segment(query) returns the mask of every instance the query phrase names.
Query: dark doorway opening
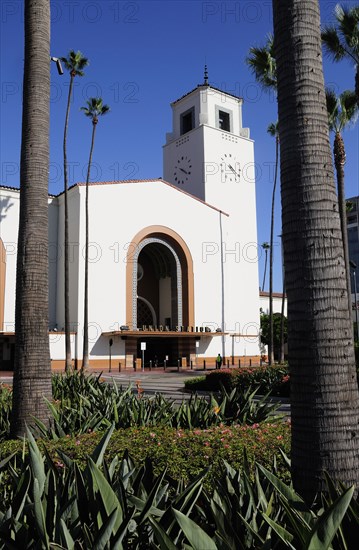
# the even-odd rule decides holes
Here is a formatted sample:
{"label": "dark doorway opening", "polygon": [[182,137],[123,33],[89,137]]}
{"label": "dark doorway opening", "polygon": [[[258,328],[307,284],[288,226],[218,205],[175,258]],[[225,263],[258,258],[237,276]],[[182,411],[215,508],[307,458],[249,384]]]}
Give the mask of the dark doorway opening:
{"label": "dark doorway opening", "polygon": [[146,342],[146,349],[144,353],[145,367],[149,367],[151,362],[152,368],[159,367],[163,367],[166,360],[166,366],[177,366],[177,361],[179,357],[178,348],[178,338],[160,338],[153,337],[149,338],[138,339],[137,344],[137,358],[142,359],[141,342]]}

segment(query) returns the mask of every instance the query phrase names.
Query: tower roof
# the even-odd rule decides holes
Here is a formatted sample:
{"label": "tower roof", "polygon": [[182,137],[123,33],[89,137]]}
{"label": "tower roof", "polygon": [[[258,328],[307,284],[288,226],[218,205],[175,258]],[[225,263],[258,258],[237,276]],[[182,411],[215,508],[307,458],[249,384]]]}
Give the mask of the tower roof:
{"label": "tower roof", "polygon": [[220,93],[234,98],[238,100],[243,101],[243,98],[234,94],[228,92],[224,90],[222,90],[209,84],[205,81],[203,84],[199,84],[194,88],[176,100],[171,103],[171,105],[173,105],[177,103],[194,92],[202,88],[205,89],[211,89]]}

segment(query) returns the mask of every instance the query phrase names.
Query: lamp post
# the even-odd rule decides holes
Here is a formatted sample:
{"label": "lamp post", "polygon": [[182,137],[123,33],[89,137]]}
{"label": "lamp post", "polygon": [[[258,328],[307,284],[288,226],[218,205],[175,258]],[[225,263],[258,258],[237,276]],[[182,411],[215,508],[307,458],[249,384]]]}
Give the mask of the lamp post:
{"label": "lamp post", "polygon": [[112,356],[112,350],[113,340],[111,337],[109,340],[109,372],[111,372],[112,368],[112,360],[111,362]]}
{"label": "lamp post", "polygon": [[356,275],[356,271],[355,271],[357,267],[356,263],[351,260],[350,261],[350,267],[351,267],[353,271],[354,285],[354,290],[355,310],[356,334],[357,340],[359,343],[359,331],[358,318],[357,299],[357,292]]}

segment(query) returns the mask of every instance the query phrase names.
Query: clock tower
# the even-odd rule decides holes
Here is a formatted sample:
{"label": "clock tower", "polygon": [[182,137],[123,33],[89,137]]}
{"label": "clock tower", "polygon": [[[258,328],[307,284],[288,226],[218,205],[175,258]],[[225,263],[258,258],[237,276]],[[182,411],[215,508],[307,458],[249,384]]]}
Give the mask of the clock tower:
{"label": "clock tower", "polygon": [[[172,132],[167,135],[163,151],[165,180],[196,197],[218,210],[218,216],[214,223],[217,233],[215,238],[209,238],[205,224],[201,218],[191,219],[184,213],[184,231],[190,230],[202,235],[202,251],[201,262],[212,273],[218,273],[218,286],[211,284],[212,299],[220,287],[222,315],[220,320],[214,315],[221,330],[231,333],[231,344],[226,343],[226,355],[230,346],[232,355],[236,355],[236,345],[245,356],[248,345],[246,335],[259,333],[259,299],[258,254],[255,189],[254,143],[250,138],[249,128],[244,128],[242,122],[242,99],[209,85],[206,68],[204,82],[171,104],[173,116]],[[204,280],[195,279],[195,289],[202,285]],[[201,308],[196,302],[196,311],[200,312]]]}
{"label": "clock tower", "polygon": [[208,84],[207,70],[203,83],[171,104],[173,115],[173,131],[167,134],[166,144],[164,146],[164,179],[206,202],[230,214],[239,213],[240,205],[244,206],[247,212],[250,207],[255,207],[253,142],[250,138],[249,128],[242,128],[242,99],[231,94],[220,90]]}

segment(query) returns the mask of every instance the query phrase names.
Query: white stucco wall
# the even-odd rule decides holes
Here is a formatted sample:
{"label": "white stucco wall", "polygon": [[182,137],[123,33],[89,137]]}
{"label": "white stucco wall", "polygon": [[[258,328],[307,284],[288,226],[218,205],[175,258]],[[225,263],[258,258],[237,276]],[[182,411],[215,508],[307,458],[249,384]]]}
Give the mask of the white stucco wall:
{"label": "white stucco wall", "polygon": [[[195,326],[222,327],[222,282],[220,240],[220,213],[216,210],[159,180],[145,182],[91,185],[89,191],[90,225],[90,243],[89,293],[92,298],[89,304],[90,350],[95,352],[99,345],[98,339],[101,333],[118,329],[120,325],[128,324],[126,317],[126,269],[127,253],[136,234],[145,228],[155,224],[173,230],[187,243],[194,265]],[[249,269],[254,271],[257,265],[242,261],[234,254],[228,254],[224,266],[224,286],[225,330],[240,332],[243,328],[252,335],[255,329],[248,330],[248,322],[258,325],[258,292],[254,294],[254,301],[248,294],[246,281],[241,279]],[[214,341],[209,341],[206,350],[207,355],[218,354],[218,338]],[[77,192],[80,196],[80,209],[84,209],[85,187],[80,185]],[[84,221],[82,217],[79,246],[80,251],[84,242]],[[83,278],[79,276],[78,296],[81,303],[83,293]],[[81,335],[83,320],[83,312],[80,306],[78,312],[79,331]],[[227,336],[225,354],[232,353],[232,341]],[[221,215],[225,230],[230,230],[229,217]],[[84,271],[84,258],[79,255],[79,274]],[[247,354],[255,354],[256,344],[247,346]],[[235,347],[235,354],[240,354],[243,346],[239,341]],[[80,337],[78,346],[80,356],[82,345]]]}
{"label": "white stucco wall", "polygon": [[[264,313],[269,314],[269,293],[260,293],[260,307],[263,312]],[[278,295],[277,292],[273,297],[273,313],[281,313],[282,305],[282,295]],[[284,312],[284,316],[287,317],[287,299],[285,296]]]}
{"label": "white stucco wall", "polygon": [[17,249],[18,231],[19,209],[19,191],[9,189],[0,187],[0,236],[4,244],[6,256],[5,298],[4,311],[4,332],[13,332],[15,329],[15,299],[16,277],[16,267]]}

